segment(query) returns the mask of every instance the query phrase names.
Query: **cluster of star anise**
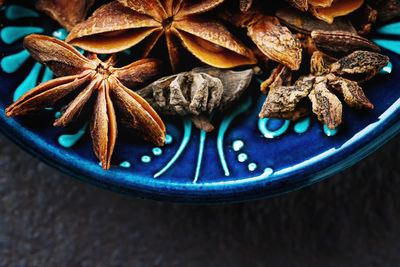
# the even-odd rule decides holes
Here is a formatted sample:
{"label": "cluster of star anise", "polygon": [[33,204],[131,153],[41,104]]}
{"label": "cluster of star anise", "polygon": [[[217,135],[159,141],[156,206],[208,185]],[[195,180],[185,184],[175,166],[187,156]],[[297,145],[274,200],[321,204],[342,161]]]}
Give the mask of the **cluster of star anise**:
{"label": "cluster of star anise", "polygon": [[[25,38],[24,45],[36,60],[48,66],[59,78],[41,84],[21,97],[6,110],[6,115],[10,117],[27,113],[56,105],[68,96],[76,93],[76,98],[63,109],[62,116],[55,122],[55,126],[65,126],[78,119],[89,103],[94,103],[91,128],[94,150],[104,169],[109,168],[117,134],[117,114],[123,124],[140,132],[143,138],[161,146],[165,139],[165,127],[161,119],[149,104],[132,90],[146,85],[162,72],[161,61],[156,59],[142,59],[120,68],[116,68],[116,53],[132,48],[136,57],[145,58],[156,50],[165,50],[173,73],[187,69],[187,61],[183,59],[190,53],[202,63],[216,68],[229,69],[241,66],[253,66],[257,64],[266,70],[271,60],[280,63],[261,88],[266,92],[270,89],[272,98],[276,99],[278,88],[290,85],[292,72],[299,70],[307,51],[310,55],[318,49],[329,54],[329,46],[343,39],[347,40],[351,49],[339,48],[346,51],[342,56],[363,48],[374,51],[374,47],[357,35],[349,24],[334,18],[351,12],[363,6],[367,17],[359,25],[360,30],[368,31],[377,17],[375,6],[383,7],[382,3],[368,5],[362,0],[351,1],[339,0],[286,0],[294,7],[303,11],[309,10],[319,23],[309,19],[310,15],[292,10],[285,10],[267,7],[276,4],[265,1],[240,0],[234,1],[209,0],[37,0],[37,8],[46,13],[71,32],[64,42],[51,37],[32,35]],[[189,99],[191,103],[215,103],[205,96],[198,96],[203,91],[196,82],[190,81],[197,90],[187,91],[188,85],[181,81],[179,91],[184,89],[182,103]],[[316,86],[318,80],[307,81],[301,77],[298,83],[303,84],[301,88]],[[204,77],[201,82],[216,82],[212,77],[186,74],[177,77]],[[332,31],[345,31],[350,29],[353,35],[340,34],[330,35]],[[98,59],[97,54],[112,54],[105,62]],[[336,59],[331,62],[320,60],[315,68],[338,61]],[[381,61],[375,65],[374,73],[387,59],[375,57]],[[88,54],[84,57],[73,46],[83,48]],[[191,92],[196,92],[199,101],[193,101]],[[289,115],[283,110],[269,113]],[[334,72],[328,67],[330,75],[324,80],[331,79]],[[331,81],[332,86],[341,87],[339,82]],[[311,33],[315,30],[326,30],[331,32],[323,32]],[[394,7],[392,15],[397,12],[400,8]],[[282,22],[298,33],[294,34]],[[158,91],[167,92],[171,86]],[[228,87],[225,92],[235,92]],[[223,94],[221,85],[217,91]],[[223,99],[236,99],[236,97],[227,97]],[[286,103],[295,107],[297,103]],[[324,111],[313,111],[319,115]],[[195,107],[189,107],[193,110],[201,110]]]}

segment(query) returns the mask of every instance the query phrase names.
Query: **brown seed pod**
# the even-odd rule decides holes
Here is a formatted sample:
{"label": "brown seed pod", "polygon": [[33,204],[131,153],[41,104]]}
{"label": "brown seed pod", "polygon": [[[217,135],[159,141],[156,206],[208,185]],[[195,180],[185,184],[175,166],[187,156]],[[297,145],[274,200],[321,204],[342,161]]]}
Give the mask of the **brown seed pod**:
{"label": "brown seed pod", "polygon": [[342,105],[340,101],[337,96],[330,92],[327,85],[327,77],[316,77],[315,82],[313,88],[308,96],[312,104],[312,108],[313,112],[317,115],[318,119],[324,123],[328,128],[332,130],[341,124],[342,120]]}
{"label": "brown seed pod", "polygon": [[343,95],[345,101],[350,107],[358,109],[364,108],[373,109],[374,106],[368,99],[365,95],[363,90],[356,82],[352,81],[336,76],[332,74],[328,74],[327,78],[329,82],[329,87],[339,92]]}
{"label": "brown seed pod", "polygon": [[357,50],[363,50],[376,52],[380,52],[380,48],[375,44],[367,39],[360,36],[356,34],[351,33],[342,31],[322,31],[318,30],[312,32],[311,35],[313,39],[317,49],[329,55],[339,58],[347,55]]}
{"label": "brown seed pod", "polygon": [[347,18],[343,17],[336,18],[332,24],[329,24],[316,18],[312,16],[308,13],[301,12],[295,9],[289,7],[285,7],[277,10],[275,14],[279,19],[282,23],[295,30],[308,35],[314,30],[333,31],[339,30],[342,31],[346,31],[356,33],[355,29],[351,23]]}
{"label": "brown seed pod", "polygon": [[264,103],[260,113],[259,112],[259,117],[264,118],[281,118],[286,117],[290,114],[293,118],[294,113],[300,114],[298,109],[296,112],[297,104],[304,98],[308,96],[313,87],[314,77],[310,76],[311,77],[303,77],[298,80],[293,86],[284,86],[272,87],[269,92],[267,98]]}
{"label": "brown seed pod", "polygon": [[260,51],[270,59],[278,62],[287,66],[293,70],[298,70],[300,66],[302,58],[302,49],[299,40],[291,33],[287,27],[282,26],[276,17],[265,15],[258,10],[245,13],[239,12],[232,12],[229,10],[224,10],[218,14],[223,19],[238,27],[247,28],[247,34],[255,44],[256,44]]}
{"label": "brown seed pod", "polygon": [[377,11],[377,22],[381,23],[385,23],[390,21],[396,18],[400,17],[400,2],[397,0],[367,0],[368,4]]}
{"label": "brown seed pod", "polygon": [[308,10],[308,0],[286,0],[286,2],[287,2],[294,7],[299,10],[304,12]]}
{"label": "brown seed pod", "polygon": [[378,71],[388,64],[389,60],[387,56],[377,53],[368,51],[356,51],[351,54],[347,56],[342,58],[333,64],[331,66],[331,72],[334,74],[359,83],[365,82],[375,76]]}
{"label": "brown seed pod", "polygon": [[291,84],[292,76],[292,71],[287,67],[281,64],[276,67],[276,68],[272,70],[270,77],[262,83],[260,87],[261,91],[265,94],[267,94],[268,90],[267,88],[275,88],[281,86],[287,86]]}
{"label": "brown seed pod", "polygon": [[330,65],[338,60],[325,54],[319,51],[315,51],[312,56],[311,58],[310,65],[310,70],[312,75],[319,76],[325,75],[329,73],[330,71]]}
{"label": "brown seed pod", "polygon": [[365,0],[333,0],[333,3],[331,0],[331,5],[323,7],[324,6],[319,6],[313,5],[311,4],[310,10],[313,15],[317,18],[322,20],[330,24],[334,21],[335,17],[343,16],[348,14],[356,10],[361,7],[364,1]]}

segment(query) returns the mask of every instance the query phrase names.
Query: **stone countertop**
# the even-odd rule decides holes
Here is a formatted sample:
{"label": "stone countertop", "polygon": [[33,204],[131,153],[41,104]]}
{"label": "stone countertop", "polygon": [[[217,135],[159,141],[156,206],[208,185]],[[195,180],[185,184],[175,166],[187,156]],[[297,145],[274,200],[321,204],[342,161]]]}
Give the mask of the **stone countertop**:
{"label": "stone countertop", "polygon": [[286,195],[270,199],[230,205],[208,206],[189,206],[140,200],[106,191],[78,181],[48,166],[29,155],[4,137],[0,136],[0,248],[0,266],[267,266],[398,266],[400,259],[400,226],[400,197],[398,192],[400,188],[400,135],[372,155],[345,171],[317,184]]}

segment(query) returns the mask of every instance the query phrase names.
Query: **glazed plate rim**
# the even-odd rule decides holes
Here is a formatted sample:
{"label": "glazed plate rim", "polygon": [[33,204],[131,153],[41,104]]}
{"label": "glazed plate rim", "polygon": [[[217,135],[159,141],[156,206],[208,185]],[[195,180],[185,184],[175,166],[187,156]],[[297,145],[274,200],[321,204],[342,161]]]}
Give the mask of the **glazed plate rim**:
{"label": "glazed plate rim", "polygon": [[370,124],[357,133],[339,148],[333,148],[293,166],[284,171],[280,170],[272,175],[266,170],[262,175],[240,179],[235,181],[208,183],[197,182],[177,183],[149,177],[143,180],[143,176],[130,173],[130,181],[121,177],[122,172],[112,177],[92,177],[90,170],[91,166],[81,165],[70,166],[67,159],[61,160],[55,160],[46,148],[44,140],[34,141],[35,137],[31,132],[25,131],[17,120],[6,118],[3,112],[0,116],[0,131],[12,141],[31,154],[53,167],[80,180],[112,191],[146,199],[173,202],[200,204],[210,204],[240,202],[270,197],[287,193],[320,181],[353,165],[382,146],[400,131],[400,113],[400,97],[379,117],[376,122]]}

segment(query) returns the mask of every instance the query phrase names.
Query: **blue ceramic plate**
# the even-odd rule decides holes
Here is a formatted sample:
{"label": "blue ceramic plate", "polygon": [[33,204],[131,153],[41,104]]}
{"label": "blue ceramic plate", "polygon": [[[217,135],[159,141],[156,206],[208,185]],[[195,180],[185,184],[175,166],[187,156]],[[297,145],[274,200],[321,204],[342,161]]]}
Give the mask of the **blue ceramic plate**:
{"label": "blue ceramic plate", "polygon": [[[242,201],[280,194],[306,186],[321,180],[357,162],[382,145],[400,130],[400,59],[398,55],[383,48],[383,53],[391,57],[391,63],[371,82],[363,86],[367,96],[376,107],[371,111],[355,111],[344,107],[343,125],[331,132],[313,117],[294,123],[287,121],[258,119],[258,113],[266,96],[258,94],[258,85],[255,81],[249,91],[255,93],[245,97],[240,104],[223,116],[215,116],[213,120],[216,130],[210,135],[193,127],[189,119],[173,118],[167,121],[167,144],[161,148],[149,145],[121,130],[112,161],[113,167],[108,171],[103,171],[94,155],[86,125],[76,128],[52,128],[52,123],[58,114],[57,110],[46,110],[35,115],[9,119],[4,116],[4,110],[15,99],[40,82],[50,79],[52,75],[50,71],[34,61],[22,47],[22,38],[31,33],[41,33],[63,38],[66,33],[47,18],[31,10],[16,6],[7,6],[0,11],[0,18],[3,24],[0,33],[0,85],[0,130],[22,147],[49,164],[79,179],[120,192],[127,193],[140,197],[160,200],[203,203]],[[393,24],[380,29],[381,36],[375,41],[380,45],[395,52],[400,49],[400,41],[396,40],[399,24]]]}

